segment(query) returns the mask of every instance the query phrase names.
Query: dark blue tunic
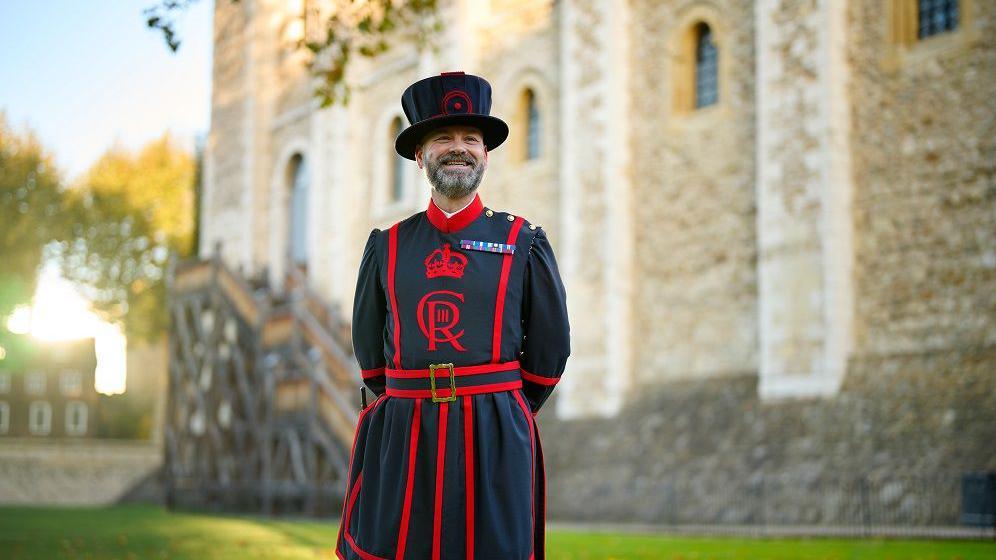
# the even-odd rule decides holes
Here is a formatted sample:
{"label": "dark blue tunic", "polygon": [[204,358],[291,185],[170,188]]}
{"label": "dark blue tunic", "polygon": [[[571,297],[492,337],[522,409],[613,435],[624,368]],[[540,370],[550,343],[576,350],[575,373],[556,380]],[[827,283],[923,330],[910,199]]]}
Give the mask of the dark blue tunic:
{"label": "dark blue tunic", "polygon": [[467,208],[448,218],[434,204],[384,231],[372,231],[362,256],[353,312],[353,345],[365,383],[378,397],[361,412],[351,455],[336,552],[340,559],[455,560],[540,560],[544,558],[545,476],[536,415],[563,372],[569,353],[569,329],[564,288],[546,234],[520,217],[485,209],[478,196]]}

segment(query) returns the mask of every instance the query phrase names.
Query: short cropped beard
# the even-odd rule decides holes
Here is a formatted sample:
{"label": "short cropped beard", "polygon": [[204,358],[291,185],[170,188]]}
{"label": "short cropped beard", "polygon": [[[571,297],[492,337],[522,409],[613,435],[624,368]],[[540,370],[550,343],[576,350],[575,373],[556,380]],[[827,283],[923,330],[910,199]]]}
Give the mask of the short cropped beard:
{"label": "short cropped beard", "polygon": [[[430,183],[436,191],[447,198],[458,199],[473,193],[478,187],[483,177],[485,166],[483,161],[475,162],[472,157],[453,154],[448,154],[440,157],[435,161],[426,159],[427,176]],[[455,172],[451,173],[444,169],[443,165],[453,161],[460,161],[465,162],[473,166],[470,173]]]}

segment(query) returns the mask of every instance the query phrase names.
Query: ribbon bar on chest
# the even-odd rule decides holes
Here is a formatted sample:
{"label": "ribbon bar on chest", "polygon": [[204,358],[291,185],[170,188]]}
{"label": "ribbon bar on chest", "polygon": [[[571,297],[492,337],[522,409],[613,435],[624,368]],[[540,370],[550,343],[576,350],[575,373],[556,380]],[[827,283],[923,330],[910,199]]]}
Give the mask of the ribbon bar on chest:
{"label": "ribbon bar on chest", "polygon": [[516,245],[512,244],[507,244],[487,241],[469,240],[461,240],[460,245],[462,249],[505,254],[514,254]]}

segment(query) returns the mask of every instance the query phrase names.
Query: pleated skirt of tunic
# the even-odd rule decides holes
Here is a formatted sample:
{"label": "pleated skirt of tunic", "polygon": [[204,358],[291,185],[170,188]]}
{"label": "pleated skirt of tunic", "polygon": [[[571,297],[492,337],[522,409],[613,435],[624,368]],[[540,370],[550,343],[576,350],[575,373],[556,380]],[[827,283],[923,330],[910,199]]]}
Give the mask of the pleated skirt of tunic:
{"label": "pleated skirt of tunic", "polygon": [[507,391],[458,396],[455,401],[435,403],[430,398],[405,398],[383,395],[361,411],[350,457],[344,504],[335,552],[341,560],[544,560],[545,511],[545,475],[538,429],[520,388]]}

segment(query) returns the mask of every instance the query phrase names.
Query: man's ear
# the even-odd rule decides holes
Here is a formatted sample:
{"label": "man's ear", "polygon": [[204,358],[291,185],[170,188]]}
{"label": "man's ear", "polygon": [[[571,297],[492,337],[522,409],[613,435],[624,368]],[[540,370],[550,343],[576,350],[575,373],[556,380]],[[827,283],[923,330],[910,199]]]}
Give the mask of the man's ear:
{"label": "man's ear", "polygon": [[422,149],[421,145],[416,145],[415,152],[415,157],[419,168],[422,169],[423,167],[423,156]]}

